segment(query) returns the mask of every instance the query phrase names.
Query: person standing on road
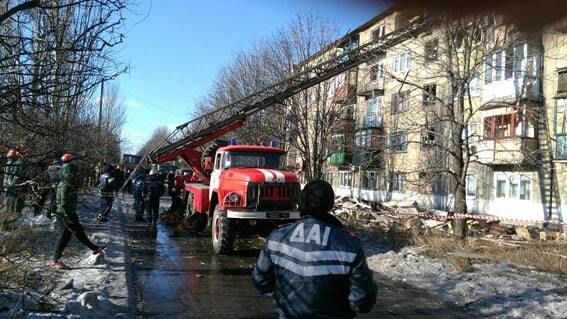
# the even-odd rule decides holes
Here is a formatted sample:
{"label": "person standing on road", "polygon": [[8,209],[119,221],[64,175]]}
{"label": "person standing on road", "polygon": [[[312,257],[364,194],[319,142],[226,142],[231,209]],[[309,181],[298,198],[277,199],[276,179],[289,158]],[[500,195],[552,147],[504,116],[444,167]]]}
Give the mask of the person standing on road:
{"label": "person standing on road", "polygon": [[117,182],[117,180],[113,171],[113,167],[110,165],[106,165],[103,169],[103,173],[100,178],[98,188],[99,188],[100,206],[99,215],[98,213],[97,220],[100,222],[108,222],[108,216],[112,208]]}
{"label": "person standing on road", "polygon": [[260,292],[273,298],[275,307],[280,318],[355,318],[357,313],[369,312],[376,301],[377,288],[367,264],[366,259],[359,240],[344,228],[340,221],[329,213],[334,204],[334,193],[331,185],[324,181],[317,180],[307,184],[301,193],[300,204],[301,220],[273,231],[268,237],[265,245],[261,251],[255,268],[252,274],[253,283]]}
{"label": "person standing on road", "polygon": [[167,182],[167,193],[170,194],[173,189],[175,180],[175,175],[173,171],[171,169],[166,176]]}
{"label": "person standing on road", "polygon": [[149,176],[145,179],[144,184],[144,197],[148,196],[147,197],[146,209],[148,210],[148,216],[150,219],[150,227],[153,231],[157,231],[157,222],[159,215],[159,210],[160,198],[163,194],[164,190],[164,186],[161,180],[158,176],[158,173],[156,169],[151,169]]}
{"label": "person standing on road", "polygon": [[53,266],[58,269],[69,269],[60,259],[64,250],[68,244],[72,234],[95,254],[100,253],[105,247],[104,245],[100,246],[93,244],[86,235],[76,212],[77,202],[78,174],[78,168],[73,162],[73,154],[64,154],[61,159],[63,163],[62,170],[62,179],[58,184],[56,196],[57,204],[57,208],[55,213],[57,222],[60,229],[60,235],[57,242],[54,254],[54,262]]}
{"label": "person standing on road", "polygon": [[144,192],[144,182],[146,175],[144,169],[140,169],[139,173],[135,175],[132,184],[132,192],[134,200],[135,220],[137,222],[145,222],[143,217],[145,209]]}

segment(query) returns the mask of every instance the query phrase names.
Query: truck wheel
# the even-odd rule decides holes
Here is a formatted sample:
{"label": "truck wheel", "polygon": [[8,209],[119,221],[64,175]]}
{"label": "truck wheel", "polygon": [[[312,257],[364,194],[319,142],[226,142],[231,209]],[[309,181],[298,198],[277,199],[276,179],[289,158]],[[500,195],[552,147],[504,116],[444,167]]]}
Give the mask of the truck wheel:
{"label": "truck wheel", "polygon": [[227,216],[225,211],[221,211],[218,205],[215,208],[212,221],[212,239],[213,247],[215,254],[227,254],[232,251],[234,242],[234,236],[233,231],[230,226],[230,222]]}

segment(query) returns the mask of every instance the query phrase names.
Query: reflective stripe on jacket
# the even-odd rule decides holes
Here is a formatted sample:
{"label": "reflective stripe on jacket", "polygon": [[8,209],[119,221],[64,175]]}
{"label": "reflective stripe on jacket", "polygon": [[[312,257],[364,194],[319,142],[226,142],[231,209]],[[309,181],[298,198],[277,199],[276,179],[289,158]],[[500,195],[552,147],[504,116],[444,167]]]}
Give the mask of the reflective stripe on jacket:
{"label": "reflective stripe on jacket", "polygon": [[267,243],[261,252],[252,276],[255,285],[260,292],[272,295],[277,311],[281,318],[354,318],[358,312],[369,312],[376,301],[376,287],[359,240],[340,227],[335,226],[307,215],[300,221],[273,231],[267,239]]}

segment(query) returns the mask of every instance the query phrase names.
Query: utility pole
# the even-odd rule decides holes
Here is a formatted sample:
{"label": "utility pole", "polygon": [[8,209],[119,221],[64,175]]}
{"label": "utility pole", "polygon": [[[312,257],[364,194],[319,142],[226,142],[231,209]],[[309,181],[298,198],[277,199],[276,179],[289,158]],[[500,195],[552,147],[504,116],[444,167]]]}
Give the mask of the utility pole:
{"label": "utility pole", "polygon": [[100,95],[99,106],[98,121],[97,140],[97,144],[100,145],[101,139],[101,135],[102,115],[103,100],[104,92],[104,84],[105,80],[103,77],[101,84]]}

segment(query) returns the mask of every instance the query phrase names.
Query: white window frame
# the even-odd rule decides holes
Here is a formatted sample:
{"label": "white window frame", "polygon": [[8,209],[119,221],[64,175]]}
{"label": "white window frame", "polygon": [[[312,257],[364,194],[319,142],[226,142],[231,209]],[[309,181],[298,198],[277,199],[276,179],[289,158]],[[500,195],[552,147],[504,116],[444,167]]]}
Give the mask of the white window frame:
{"label": "white window frame", "polygon": [[[476,197],[477,195],[477,186],[478,188],[477,181],[477,177],[474,175],[471,174],[466,176],[466,196],[469,197]],[[474,187],[472,186],[473,184],[474,186]]]}
{"label": "white window frame", "polygon": [[[530,201],[532,196],[533,173],[511,172],[494,172],[494,195],[496,199],[520,200],[525,201]],[[498,183],[499,181],[503,182],[504,188],[502,192],[503,196],[498,196]],[[522,185],[527,185],[527,188],[523,189]],[[511,186],[515,184],[515,188]],[[527,189],[527,192],[524,191]]]}
{"label": "white window frame", "polygon": [[352,185],[352,172],[350,171],[339,171],[339,186],[342,187],[351,187]]}
{"label": "white window frame", "polygon": [[400,72],[404,72],[410,69],[411,69],[411,54],[408,50],[404,52],[398,54],[394,57],[393,70],[394,73]]}

